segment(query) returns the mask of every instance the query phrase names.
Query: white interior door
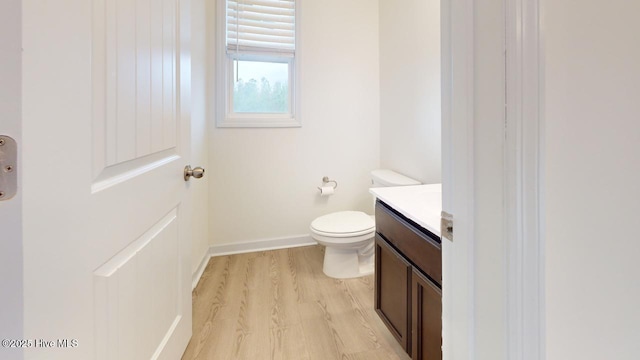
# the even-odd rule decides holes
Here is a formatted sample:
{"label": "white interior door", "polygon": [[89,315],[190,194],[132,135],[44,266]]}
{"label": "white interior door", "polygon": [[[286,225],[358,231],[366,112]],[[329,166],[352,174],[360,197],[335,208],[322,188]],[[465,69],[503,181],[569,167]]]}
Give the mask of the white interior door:
{"label": "white interior door", "polygon": [[191,335],[190,214],[188,199],[189,184],[183,178],[183,168],[189,163],[189,0],[80,0],[58,1],[23,0],[23,72],[24,186],[25,338],[50,342],[26,349],[27,359],[179,359]]}

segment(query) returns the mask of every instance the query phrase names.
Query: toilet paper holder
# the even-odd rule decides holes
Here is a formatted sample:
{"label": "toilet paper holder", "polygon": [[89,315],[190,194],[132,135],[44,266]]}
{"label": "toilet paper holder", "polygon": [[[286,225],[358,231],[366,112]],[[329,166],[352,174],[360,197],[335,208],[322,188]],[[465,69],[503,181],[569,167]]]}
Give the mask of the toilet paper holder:
{"label": "toilet paper holder", "polygon": [[[332,180],[327,176],[325,176],[322,178],[323,186],[329,183],[333,183],[333,187],[334,191],[336,189],[338,185],[337,181],[333,180]],[[318,187],[318,190],[322,191],[322,188],[320,187]]]}

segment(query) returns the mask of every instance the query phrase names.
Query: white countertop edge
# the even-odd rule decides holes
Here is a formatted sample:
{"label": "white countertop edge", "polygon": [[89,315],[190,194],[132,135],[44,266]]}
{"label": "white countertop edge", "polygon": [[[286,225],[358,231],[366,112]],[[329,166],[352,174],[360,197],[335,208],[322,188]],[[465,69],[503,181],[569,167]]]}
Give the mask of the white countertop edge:
{"label": "white countertop edge", "polygon": [[442,199],[441,184],[429,184],[425,185],[419,185],[407,186],[370,188],[370,193],[406,217],[439,237],[440,237],[440,221],[442,205]]}

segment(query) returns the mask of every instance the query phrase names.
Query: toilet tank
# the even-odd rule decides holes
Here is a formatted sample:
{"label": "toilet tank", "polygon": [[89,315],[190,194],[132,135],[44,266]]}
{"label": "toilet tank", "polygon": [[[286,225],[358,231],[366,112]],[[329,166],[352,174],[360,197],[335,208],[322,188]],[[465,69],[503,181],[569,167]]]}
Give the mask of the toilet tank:
{"label": "toilet tank", "polygon": [[391,170],[387,169],[378,169],[371,171],[371,176],[373,187],[382,187],[399,186],[418,185],[422,184],[416,180],[403,175]]}

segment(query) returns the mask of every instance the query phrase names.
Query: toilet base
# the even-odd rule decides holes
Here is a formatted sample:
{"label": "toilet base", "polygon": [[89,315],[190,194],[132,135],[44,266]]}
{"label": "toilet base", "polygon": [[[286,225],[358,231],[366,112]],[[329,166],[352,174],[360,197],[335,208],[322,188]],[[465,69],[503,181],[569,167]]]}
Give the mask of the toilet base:
{"label": "toilet base", "polygon": [[325,251],[323,267],[323,272],[329,277],[341,279],[361,277],[374,273],[374,256],[375,250],[372,238],[370,243],[359,249],[347,248],[338,248],[330,246],[325,247]]}

